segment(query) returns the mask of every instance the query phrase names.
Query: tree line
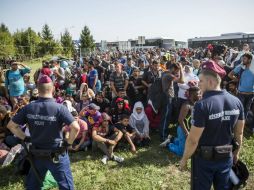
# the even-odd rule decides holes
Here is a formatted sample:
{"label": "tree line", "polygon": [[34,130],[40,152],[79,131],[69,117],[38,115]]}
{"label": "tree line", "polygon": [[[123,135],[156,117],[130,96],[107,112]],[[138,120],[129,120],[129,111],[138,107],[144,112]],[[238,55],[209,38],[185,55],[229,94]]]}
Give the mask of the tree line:
{"label": "tree line", "polygon": [[93,51],[95,47],[95,42],[88,27],[89,26],[85,26],[81,32],[80,37],[80,43],[77,51],[75,48],[72,37],[70,33],[67,29],[61,34],[60,40],[56,40],[53,35],[52,31],[47,23],[42,28],[41,32],[36,33],[30,26],[24,30],[18,30],[12,34],[3,22],[0,27],[0,58],[5,59],[10,57],[14,57],[24,59],[31,59],[45,56],[46,55],[58,55],[60,54],[69,57],[76,53],[80,50],[85,51]]}

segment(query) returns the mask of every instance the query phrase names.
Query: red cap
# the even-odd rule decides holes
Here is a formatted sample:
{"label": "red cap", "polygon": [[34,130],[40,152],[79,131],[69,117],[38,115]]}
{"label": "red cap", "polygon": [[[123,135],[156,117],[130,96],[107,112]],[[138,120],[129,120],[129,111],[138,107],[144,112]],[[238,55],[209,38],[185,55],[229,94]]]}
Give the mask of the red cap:
{"label": "red cap", "polygon": [[124,102],[124,99],[119,97],[119,98],[116,99],[116,103],[123,102]]}
{"label": "red cap", "polygon": [[43,75],[39,80],[38,82],[39,84],[52,83],[52,81],[50,77],[46,75]]}
{"label": "red cap", "polygon": [[201,67],[202,67],[202,69],[210,70],[216,73],[222,78],[226,75],[226,71],[219,65],[212,60],[210,60],[206,61],[205,63],[203,63]]}
{"label": "red cap", "polygon": [[41,74],[49,76],[51,75],[51,70],[48,68],[42,68],[41,70]]}

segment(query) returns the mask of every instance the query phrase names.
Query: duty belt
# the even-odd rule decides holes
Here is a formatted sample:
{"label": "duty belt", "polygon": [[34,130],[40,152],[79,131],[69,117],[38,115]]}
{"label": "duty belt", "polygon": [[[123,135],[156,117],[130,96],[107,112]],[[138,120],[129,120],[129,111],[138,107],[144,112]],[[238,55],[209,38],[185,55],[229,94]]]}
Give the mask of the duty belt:
{"label": "duty belt", "polygon": [[215,161],[222,160],[228,158],[232,156],[232,145],[225,145],[221,146],[202,146],[198,147],[195,153],[195,155],[196,155],[206,160]]}
{"label": "duty belt", "polygon": [[31,148],[29,151],[33,157],[41,159],[44,159],[51,160],[55,163],[59,163],[59,156],[64,154],[67,151],[66,148],[60,148],[56,150],[40,149]]}

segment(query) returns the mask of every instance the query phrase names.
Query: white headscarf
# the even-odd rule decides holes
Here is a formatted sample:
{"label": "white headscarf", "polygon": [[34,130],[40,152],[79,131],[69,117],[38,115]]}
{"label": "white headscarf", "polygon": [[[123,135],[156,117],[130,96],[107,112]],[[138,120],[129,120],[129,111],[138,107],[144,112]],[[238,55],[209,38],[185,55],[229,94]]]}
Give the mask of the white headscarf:
{"label": "white headscarf", "polygon": [[[136,102],[133,109],[133,114],[132,112],[133,117],[137,120],[142,120],[145,116],[144,107],[142,103],[143,102],[138,101],[140,102]],[[136,108],[142,108],[142,112],[138,114],[136,110]]]}

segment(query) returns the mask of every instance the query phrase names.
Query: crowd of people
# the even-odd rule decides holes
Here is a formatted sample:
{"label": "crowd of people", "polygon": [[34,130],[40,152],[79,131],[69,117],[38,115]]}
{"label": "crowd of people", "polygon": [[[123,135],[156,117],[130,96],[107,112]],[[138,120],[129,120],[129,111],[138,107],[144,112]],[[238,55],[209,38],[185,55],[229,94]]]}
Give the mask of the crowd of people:
{"label": "crowd of people", "polygon": [[[210,45],[206,48],[190,49],[171,49],[167,50],[158,48],[127,51],[110,51],[97,53],[81,58],[75,55],[72,62],[64,60],[47,60],[42,62],[42,66],[31,76],[31,69],[23,63],[12,60],[10,69],[5,72],[1,71],[0,104],[0,136],[1,150],[6,151],[1,158],[7,155],[11,148],[19,144],[21,140],[10,132],[6,127],[10,119],[20,112],[24,106],[39,99],[38,94],[38,84],[52,82],[54,86],[54,98],[57,103],[65,106],[79,124],[80,129],[73,144],[68,149],[72,152],[101,149],[103,156],[101,160],[104,165],[110,160],[118,162],[123,162],[125,158],[115,155],[114,150],[119,143],[126,144],[134,155],[140,147],[149,146],[152,139],[150,134],[152,130],[159,135],[161,141],[157,146],[165,147],[170,151],[183,157],[186,138],[188,137],[191,126],[193,108],[196,102],[202,99],[203,94],[199,87],[200,81],[199,76],[202,71],[204,63],[212,60],[225,72],[222,76],[221,88],[240,99],[243,105],[247,124],[254,134],[254,77],[252,53],[248,44],[244,44],[242,49],[234,48],[229,48],[224,45]],[[70,129],[68,125],[63,125],[62,131],[66,140],[70,135]],[[29,125],[22,125],[22,129],[29,137]],[[177,127],[177,135],[173,138],[171,129]]]}

